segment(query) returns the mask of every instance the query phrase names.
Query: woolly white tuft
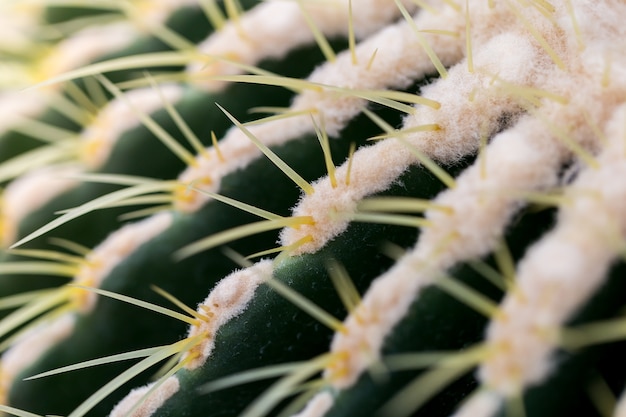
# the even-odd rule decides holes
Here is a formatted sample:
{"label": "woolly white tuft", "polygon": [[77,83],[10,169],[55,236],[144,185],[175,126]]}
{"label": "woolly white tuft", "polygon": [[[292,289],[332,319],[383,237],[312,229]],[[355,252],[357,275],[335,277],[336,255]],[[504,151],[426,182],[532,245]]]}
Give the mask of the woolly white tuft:
{"label": "woolly white tuft", "polygon": [[77,185],[78,181],[72,177],[82,172],[81,166],[73,165],[60,165],[42,168],[28,173],[11,182],[4,191],[0,200],[0,247],[9,247],[16,240],[20,222],[27,216],[43,206],[59,194]]}
{"label": "woolly white tuft", "polygon": [[198,325],[190,327],[188,334],[189,338],[202,334],[208,334],[205,339],[181,358],[183,362],[188,355],[198,354],[198,358],[193,358],[185,367],[194,370],[205,363],[214,348],[215,337],[219,328],[245,310],[248,304],[252,299],[258,286],[272,276],[273,266],[271,260],[263,260],[248,268],[234,272],[217,283],[206,299],[198,306],[198,313],[207,318]]}
{"label": "woolly white tuft", "polygon": [[[102,281],[110,274],[113,269],[142,245],[161,233],[171,225],[173,218],[171,213],[163,212],[156,215],[135,223],[128,224],[119,229],[108,237],[91,252],[87,255],[83,264],[74,279],[74,284],[98,288]],[[79,294],[76,307],[83,312],[90,311],[95,305],[98,295],[82,290],[76,290]]]}
{"label": "woolly white tuft", "polygon": [[[173,395],[180,389],[180,383],[176,377],[169,377],[157,388],[146,397],[146,396],[155,383],[149,384],[146,386],[132,390],[120,403],[118,403],[109,415],[109,417],[149,417],[156,411]],[[139,401],[144,401],[141,405],[134,410],[134,412],[130,413]]]}

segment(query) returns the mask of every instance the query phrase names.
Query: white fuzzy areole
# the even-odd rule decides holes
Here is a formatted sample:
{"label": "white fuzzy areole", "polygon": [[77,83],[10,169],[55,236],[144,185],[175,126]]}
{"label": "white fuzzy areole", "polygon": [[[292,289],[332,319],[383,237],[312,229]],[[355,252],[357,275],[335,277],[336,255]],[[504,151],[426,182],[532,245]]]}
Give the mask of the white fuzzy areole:
{"label": "white fuzzy areole", "polygon": [[[225,57],[247,65],[253,65],[265,59],[280,59],[292,50],[303,45],[312,43],[315,39],[302,10],[304,8],[317,28],[328,38],[339,35],[348,36],[348,0],[335,0],[319,2],[302,2],[300,6],[297,2],[278,0],[263,2],[242,15],[237,21],[230,21],[220,30],[216,32],[199,45],[200,53],[213,57]],[[378,30],[400,15],[395,2],[386,0],[361,0],[353,6],[353,17],[355,36],[362,38]],[[186,71],[191,74],[236,74],[242,72],[241,68],[224,62],[216,62],[208,66],[204,63],[197,62],[189,65]],[[213,91],[223,85],[214,81],[199,79],[196,85],[209,91]],[[401,0],[407,9],[414,10],[416,7],[411,1]]]}
{"label": "white fuzzy areole", "polygon": [[328,392],[324,391],[315,395],[308,403],[303,410],[292,416],[295,417],[322,417],[330,410],[334,403],[334,399],[332,395]]}
{"label": "white fuzzy areole", "polygon": [[50,322],[45,322],[38,326],[29,330],[2,355],[0,369],[0,404],[7,404],[6,398],[16,377],[40,358],[46,352],[52,347],[68,337],[73,330],[75,322],[75,316],[72,314],[65,314]]}
{"label": "white fuzzy areole", "polygon": [[357,309],[344,323],[346,331],[335,335],[331,347],[331,352],[350,352],[343,362],[326,371],[334,386],[344,388],[354,383],[358,377],[378,355],[388,333],[405,315],[413,301],[423,287],[431,285],[439,274],[460,261],[484,255],[493,249],[512,215],[518,207],[517,197],[507,192],[512,189],[524,190],[545,188],[556,184],[558,167],[569,153],[552,145],[543,125],[533,120],[527,120],[514,128],[497,135],[486,151],[485,174],[483,178],[480,165],[475,165],[466,170],[457,180],[456,188],[442,193],[433,202],[448,207],[451,211],[430,210],[425,214],[432,224],[423,230],[416,247],[402,258],[386,273],[377,278],[371,285]]}
{"label": "white fuzzy areole", "polygon": [[0,50],[22,54],[32,46],[32,38],[35,34],[40,24],[39,19],[42,13],[43,5],[37,5],[33,3],[26,5],[11,1],[11,5],[4,1],[0,6]]}
{"label": "white fuzzy areole", "polygon": [[[384,29],[356,46],[358,64],[354,65],[349,51],[341,52],[334,63],[325,63],[311,74],[308,81],[344,88],[368,89],[405,88],[412,81],[435,69],[415,39],[412,31],[406,22],[401,22]],[[224,158],[222,163],[213,148],[207,149],[209,156],[198,156],[198,167],[190,167],[179,176],[179,182],[188,183],[201,179],[209,179],[210,184],[201,188],[214,192],[218,191],[222,177],[241,168],[263,155],[260,151],[239,128],[232,128],[219,143],[219,149]],[[359,115],[366,100],[345,94],[339,95],[331,90],[320,92],[306,91],[296,97],[290,110],[295,112],[314,110],[318,121],[323,118],[327,133],[335,136],[350,120]],[[251,126],[247,129],[267,146],[277,146],[316,131],[310,116],[304,115]],[[430,42],[447,51],[455,50],[441,59],[454,63],[460,56],[462,47],[454,48],[458,40],[440,36],[431,36]],[[194,212],[211,198],[198,193],[175,202],[177,209],[186,212]],[[371,67],[368,63],[374,51],[378,51]],[[395,73],[395,78],[390,78],[388,73]],[[419,14],[424,21],[426,12]]]}
{"label": "white fuzzy areole", "polygon": [[[49,91],[41,90],[18,91],[10,90],[0,92],[0,112],[3,116],[0,120],[0,134],[8,131],[21,123],[27,123],[28,119],[36,116],[42,112],[53,99],[52,95]],[[18,80],[17,85],[21,84]]]}
{"label": "white fuzzy areole", "polygon": [[[159,85],[159,90],[148,88],[137,89],[124,93],[126,100],[111,100],[98,114],[98,118],[81,132],[81,160],[91,169],[97,169],[105,163],[118,140],[125,132],[140,125],[141,121],[136,112],[147,115],[163,107],[163,98],[173,105],[180,99],[183,93],[183,87],[177,84]],[[155,138],[155,146],[159,146],[156,140]],[[133,106],[131,107],[127,101]]]}
{"label": "white fuzzy areole", "polygon": [[78,181],[72,177],[82,173],[82,168],[76,165],[59,165],[40,168],[23,175],[9,184],[3,193],[0,202],[0,242],[3,247],[8,247],[15,242],[20,222],[31,213],[42,207],[55,197],[77,185]]}
{"label": "white fuzzy areole", "polygon": [[[525,61],[538,61],[538,51],[522,38],[511,34],[496,37],[485,45],[481,53],[475,55],[474,62],[483,72],[470,75],[464,62],[451,69],[445,82],[436,83],[423,89],[423,95],[443,104],[439,110],[424,106],[418,107],[414,116],[406,117],[404,128],[427,124],[438,124],[441,130],[408,134],[403,138],[425,154],[439,161],[449,163],[476,151],[479,145],[481,134],[491,134],[498,127],[501,114],[520,112],[519,107],[511,97],[488,90],[499,86],[491,84],[493,78],[486,74],[499,73],[505,81],[528,83],[530,79],[537,77],[537,67],[525,65]],[[287,228],[281,232],[281,243],[288,246],[308,235],[312,237],[312,241],[299,247],[293,254],[310,253],[318,250],[348,227],[349,219],[337,215],[354,213],[358,202],[366,196],[385,190],[409,167],[417,163],[417,159],[403,143],[394,139],[387,139],[372,146],[359,149],[354,155],[351,168],[349,186],[345,180],[348,170],[348,162],[338,168],[336,172],[338,186],[334,187],[327,177],[314,184],[315,193],[302,198],[293,211],[293,216],[312,216],[315,220],[315,225],[305,225],[297,229]],[[499,57],[509,49],[511,44],[517,45],[518,53],[505,63]],[[487,90],[485,94],[473,92]]]}
{"label": "white fuzzy areole", "polygon": [[464,403],[461,406],[451,417],[491,417],[501,410],[503,402],[501,398],[493,393],[488,391],[480,391],[475,394]]}
{"label": "white fuzzy areole", "polygon": [[[565,144],[550,128],[553,124],[562,129],[566,125],[570,140],[586,149],[597,149],[603,142],[596,136],[592,126],[605,126],[612,115],[612,109],[623,100],[626,86],[615,83],[609,88],[599,88],[602,72],[601,65],[585,66],[594,59],[592,51],[589,56],[578,53],[576,63],[571,63],[574,74],[565,78],[561,70],[546,71],[536,78],[549,85],[551,93],[560,94],[568,99],[568,105],[546,99],[541,109],[542,119],[531,114],[517,121],[516,125],[497,135],[486,149],[484,156],[484,178],[481,172],[480,159],[458,178],[456,188],[442,192],[433,202],[452,209],[452,213],[438,210],[427,210],[426,217],[430,222],[421,235],[416,247],[400,260],[387,272],[373,282],[356,311],[345,322],[346,331],[335,335],[331,348],[333,353],[350,352],[344,361],[334,363],[326,373],[335,387],[344,388],[351,385],[379,354],[387,334],[404,315],[422,287],[432,283],[441,272],[464,260],[485,255],[493,249],[512,215],[522,203],[515,192],[541,190],[556,185],[559,169],[572,154],[570,146]],[[589,256],[598,262],[603,256],[594,252],[605,250],[606,243],[590,251]],[[536,268],[557,258],[554,252],[537,263]],[[610,183],[609,174],[618,179],[617,168],[611,167],[604,182]],[[589,101],[607,105],[589,108]],[[517,354],[525,358],[524,349],[520,348]],[[380,172],[373,169],[373,158],[368,169],[374,172]],[[451,71],[447,81],[454,79]],[[614,137],[625,137],[613,132]],[[581,216],[574,223],[583,221]],[[580,114],[583,108],[588,114]],[[526,334],[518,329],[518,335]]]}
{"label": "white fuzzy areole", "polygon": [[180,385],[179,381],[174,375],[167,379],[156,389],[149,395],[146,399],[132,414],[128,414],[133,408],[146,394],[154,385],[154,383],[132,390],[122,401],[117,404],[109,415],[109,417],[148,417],[152,415],[170,398],[180,389]]}
{"label": "white fuzzy areole", "polygon": [[42,76],[41,82],[90,63],[98,57],[123,48],[131,44],[139,35],[136,29],[131,25],[125,22],[119,22],[104,25],[92,26],[79,31],[58,43],[52,51],[44,58],[39,66]]}
{"label": "white fuzzy areole", "polygon": [[[131,26],[125,23],[110,24],[86,28],[61,41],[38,63],[33,65],[34,69],[30,68],[27,74],[22,67],[19,80],[8,85],[12,90],[0,92],[0,114],[4,115],[0,123],[0,132],[4,132],[14,126],[26,122],[23,120],[40,114],[51,102],[53,93],[58,90],[60,84],[56,84],[42,88],[25,91],[21,89],[54,77],[92,62],[98,57],[122,48],[137,38],[137,31]],[[0,37],[4,41],[4,35]]]}
{"label": "white fuzzy areole", "polygon": [[133,22],[141,28],[145,28],[149,30],[165,23],[170,16],[176,11],[185,7],[198,7],[199,3],[198,0],[139,0],[134,2],[135,9],[136,13],[132,16],[136,19]]}
{"label": "white fuzzy areole", "polygon": [[[603,17],[603,32],[590,22],[580,27],[588,46],[583,52],[577,43],[566,4],[559,4],[556,20],[564,22],[562,27],[546,22],[542,15],[534,9],[526,16],[546,40],[550,40],[568,72],[558,69],[549,53],[538,44],[508,6],[498,3],[491,10],[486,2],[472,1],[470,5],[474,73],[469,73],[467,58],[449,71],[448,77],[422,89],[421,94],[442,104],[439,109],[419,105],[415,113],[406,117],[402,128],[409,129],[426,124],[438,124],[440,130],[406,134],[404,139],[428,156],[440,162],[449,163],[476,152],[481,135],[491,135],[499,126],[501,116],[520,113],[520,95],[509,92],[503,82],[520,87],[532,87],[567,96],[572,91],[579,90],[588,94],[586,104],[593,97],[597,97],[608,48],[616,53],[618,47],[606,43],[603,37],[621,31]],[[347,228],[349,220],[335,213],[350,215],[363,197],[387,189],[416,159],[405,146],[393,140],[386,140],[372,147],[358,150],[353,157],[349,186],[344,185],[348,163],[336,170],[338,185],[334,190],[328,177],[314,184],[316,192],[303,198],[293,212],[296,216],[312,216],[316,223],[295,229],[287,228],[281,232],[281,244],[289,245],[309,235],[313,240],[299,247],[295,254],[314,252]],[[405,76],[402,70],[414,62],[431,64],[408,30],[404,37],[407,44],[399,46],[407,60],[398,60],[388,56],[380,60],[382,70]],[[344,99],[312,100],[308,107],[315,106],[322,112],[328,132],[332,134],[361,107],[345,107],[349,112],[336,111],[337,103]],[[465,14],[449,9],[437,15],[419,14],[416,20],[417,27],[452,28],[464,34]],[[428,41],[444,63],[450,65],[458,61],[463,52],[464,37],[443,42],[437,36],[429,36]],[[621,89],[617,88],[614,92],[601,91],[608,106],[595,106],[585,110],[591,113],[592,120],[602,120],[604,116],[595,114],[604,111],[620,99]],[[576,13],[597,13],[588,2],[580,2]],[[318,93],[310,91],[296,98],[294,108],[308,108],[299,102]],[[352,80],[350,86],[362,84],[359,73],[345,71]],[[580,110],[575,110],[575,127],[585,124]],[[402,38],[396,33],[386,44],[402,44],[391,39]],[[387,54],[400,53],[388,47],[380,51]],[[343,85],[336,81],[332,85]],[[613,74],[612,81],[619,75]]]}
{"label": "white fuzzy areole", "polygon": [[626,150],[624,140],[626,136],[626,106],[621,106],[607,128],[607,143],[598,157],[599,169],[585,169],[566,192],[573,202],[561,207],[557,227],[530,249],[518,267],[515,291],[507,295],[500,305],[500,312],[490,324],[486,334],[491,353],[481,366],[478,375],[485,386],[505,396],[515,395],[527,387],[542,382],[552,369],[551,354],[558,345],[557,332],[573,314],[578,311],[605,281],[608,270],[620,251],[619,243],[626,235],[626,183],[614,180],[626,176]]}
{"label": "white fuzzy areole", "polygon": [[[142,245],[161,233],[172,225],[173,217],[170,212],[162,212],[147,218],[141,221],[125,225],[111,234],[91,252],[87,255],[83,264],[74,279],[74,284],[98,288],[113,269]],[[92,310],[95,305],[97,298],[97,294],[83,290],[77,290],[79,296],[77,303],[78,310],[84,313]]]}
{"label": "white fuzzy areole", "polygon": [[198,306],[198,313],[208,318],[199,325],[190,327],[188,334],[189,338],[202,334],[209,335],[201,342],[180,359],[183,361],[191,354],[198,354],[198,357],[193,359],[186,365],[187,369],[193,370],[203,365],[213,351],[216,334],[220,327],[244,311],[253,297],[255,292],[259,285],[272,276],[273,270],[273,264],[271,260],[262,260],[250,267],[234,272],[217,283],[206,299]]}

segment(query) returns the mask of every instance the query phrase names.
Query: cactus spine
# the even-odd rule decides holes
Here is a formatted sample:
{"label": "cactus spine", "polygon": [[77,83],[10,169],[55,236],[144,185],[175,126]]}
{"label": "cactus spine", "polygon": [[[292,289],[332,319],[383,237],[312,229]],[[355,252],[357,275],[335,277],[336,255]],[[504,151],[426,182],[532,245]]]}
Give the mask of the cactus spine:
{"label": "cactus spine", "polygon": [[0,304],[1,308],[0,410],[13,415],[120,416],[459,416],[626,415],[620,350],[624,345],[623,253],[626,230],[626,124],[623,1],[465,0],[122,1],[116,2],[35,2],[26,6],[9,1],[2,4],[8,41],[0,44],[7,70],[0,99],[0,180],[5,185],[0,204]]}

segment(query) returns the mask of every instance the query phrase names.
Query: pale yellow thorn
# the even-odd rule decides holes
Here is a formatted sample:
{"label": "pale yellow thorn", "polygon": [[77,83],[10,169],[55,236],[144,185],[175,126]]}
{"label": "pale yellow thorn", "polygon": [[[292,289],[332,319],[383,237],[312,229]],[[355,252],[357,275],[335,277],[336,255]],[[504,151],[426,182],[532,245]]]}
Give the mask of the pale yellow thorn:
{"label": "pale yellow thorn", "polygon": [[466,28],[465,26],[466,34],[466,56],[468,68],[468,73],[474,73],[473,54],[472,50],[471,33],[471,25],[469,5],[469,0],[466,0],[466,9],[465,18]]}
{"label": "pale yellow thorn", "polygon": [[456,11],[460,13],[462,10],[461,5],[452,0],[442,0],[443,2],[452,8]]}
{"label": "pale yellow thorn", "polygon": [[538,6],[542,8],[546,11],[550,13],[552,13],[556,12],[556,10],[555,6],[551,4],[551,3],[545,0],[530,0]]}
{"label": "pale yellow thorn", "polygon": [[426,124],[422,125],[416,126],[410,128],[397,130],[380,135],[375,136],[368,139],[369,140],[375,140],[386,139],[396,137],[403,137],[414,133],[421,132],[436,131],[440,131],[441,127],[437,124]]}
{"label": "pale yellow thorn", "polygon": [[217,5],[216,0],[199,0],[199,3],[205,14],[210,23],[214,28],[217,31],[221,30],[224,25],[226,21],[226,18]]}
{"label": "pale yellow thorn", "polygon": [[487,124],[483,123],[481,127],[481,133],[480,138],[478,159],[479,163],[480,171],[480,179],[485,180],[487,176],[486,167],[486,150],[488,138]]}
{"label": "pale yellow thorn", "polygon": [[40,415],[25,411],[17,408],[4,405],[0,405],[0,411],[9,415],[20,417],[45,417]]}
{"label": "pale yellow thorn", "polygon": [[286,227],[295,227],[306,224],[311,224],[314,220],[308,216],[302,217],[292,217],[273,220],[266,220],[248,224],[224,231],[210,236],[190,244],[175,252],[174,255],[175,259],[180,260],[201,252],[241,238],[255,235],[267,231],[279,229]]}
{"label": "pale yellow thorn", "polygon": [[23,379],[26,381],[43,378],[59,374],[96,366],[128,360],[142,358],[149,356],[168,346],[160,346],[158,347],[148,348],[109,356],[82,362],[58,368],[28,377]]}
{"label": "pale yellow thorn", "polygon": [[356,144],[355,142],[351,142],[350,144],[348,158],[348,163],[346,171],[345,181],[345,185],[348,186],[350,185],[351,173],[354,158],[354,154],[356,150]]}
{"label": "pale yellow thorn", "polygon": [[[91,77],[85,77],[84,82],[88,95],[89,93],[88,99],[93,102],[96,107],[96,114],[97,110],[105,106],[109,101],[101,85],[95,78]],[[79,87],[77,91],[81,91]]]}
{"label": "pale yellow thorn", "polygon": [[507,291],[511,289],[507,282],[501,273],[497,271],[487,263],[479,259],[471,260],[467,263],[472,269],[478,273],[495,286],[503,291]]}
{"label": "pale yellow thorn", "polygon": [[323,85],[303,79],[299,79],[275,75],[242,74],[238,75],[211,75],[205,78],[218,81],[235,82],[249,83],[276,86],[291,90],[297,92],[301,92],[306,90],[310,90],[318,92],[323,92],[324,90]]}
{"label": "pale yellow thorn", "polygon": [[184,339],[172,345],[162,349],[158,352],[148,357],[130,368],[110,381],[76,408],[68,417],[83,417],[94,407],[98,404],[105,398],[125,383],[139,374],[169,357],[198,343],[204,335],[202,334],[190,339]]}
{"label": "pale yellow thorn", "polygon": [[580,325],[570,328],[564,328],[560,329],[559,342],[564,349],[578,349],[599,344],[609,343],[626,340],[626,317],[619,317]]}
{"label": "pale yellow thorn", "polygon": [[[186,82],[191,83],[198,79],[202,79],[205,77],[195,73],[192,75],[186,72],[172,72],[170,73],[166,72],[151,76],[156,82],[161,83],[175,82],[186,83]],[[144,78],[137,78],[130,80],[120,82],[116,84],[121,90],[132,90],[147,87],[149,84],[148,80]]]}
{"label": "pale yellow thorn", "polygon": [[[11,128],[12,131],[26,134],[44,142],[59,146],[67,146],[68,141],[72,141],[74,147],[76,147],[77,135],[75,132],[34,119],[20,118],[21,123]],[[58,142],[66,142],[62,144]],[[33,152],[37,149],[36,147]]]}
{"label": "pale yellow thorn", "polygon": [[605,58],[605,64],[603,72],[601,84],[603,88],[607,88],[610,84],[610,78],[612,66],[612,57],[613,56],[608,53],[606,53]]}
{"label": "pale yellow thorn", "polygon": [[333,161],[331,152],[330,147],[329,138],[325,128],[323,116],[320,120],[321,127],[316,123],[315,118],[311,116],[315,131],[322,150],[330,182],[333,189],[337,187],[336,172],[335,166]]}
{"label": "pale yellow thorn", "polygon": [[383,361],[389,370],[394,371],[402,371],[423,369],[435,366],[443,361],[443,360],[452,358],[460,353],[457,351],[419,351],[421,352],[397,353],[383,357]]}
{"label": "pale yellow thorn", "polygon": [[406,197],[371,197],[363,200],[358,203],[357,208],[358,211],[401,212],[407,212],[416,213],[423,212],[427,210],[435,210],[444,212],[448,214],[452,214],[455,212],[451,207],[435,203],[431,200]]}
{"label": "pale yellow thorn", "polygon": [[539,44],[546,52],[553,62],[559,69],[564,70],[566,69],[565,64],[535,27],[526,19],[518,8],[509,0],[505,0],[507,4],[513,12],[535,39]]}
{"label": "pale yellow thorn", "polygon": [[243,255],[229,247],[222,248],[222,253],[231,260],[242,268],[248,268],[253,266],[254,264],[250,261]]}
{"label": "pale yellow thorn", "polygon": [[115,85],[103,76],[97,76],[98,80],[118,99],[123,100],[141,121],[143,125],[147,128],[174,154],[183,162],[188,166],[196,166],[197,162],[192,154],[175,140],[168,132],[155,122],[153,118],[146,114],[138,110]]}
{"label": "pale yellow thorn", "polygon": [[593,404],[601,417],[612,417],[615,409],[616,409],[617,400],[610,386],[608,385],[606,380],[598,373],[596,373],[589,382],[586,390]]}
{"label": "pale yellow thorn", "polygon": [[443,275],[435,280],[435,285],[437,286],[447,293],[476,311],[488,318],[493,318],[498,311],[498,307],[496,303],[471,287],[449,276]]}
{"label": "pale yellow thorn", "polygon": [[255,369],[245,371],[229,375],[207,383],[198,387],[198,394],[205,395],[217,391],[265,379],[274,378],[288,374],[301,368],[305,364],[309,361],[294,362],[271,365]]}
{"label": "pale yellow thorn", "polygon": [[182,118],[180,114],[166,97],[158,84],[148,72],[144,72],[145,77],[148,79],[152,87],[159,95],[159,97],[165,109],[180,130],[187,141],[198,155],[207,156],[208,154],[204,146],[198,137],[191,129],[186,121]]}
{"label": "pale yellow thorn", "polygon": [[349,313],[353,313],[361,302],[361,297],[353,282],[344,266],[337,261],[333,259],[328,262],[326,266],[334,286],[344,306]]}
{"label": "pale yellow thorn", "polygon": [[52,78],[28,88],[27,90],[39,88],[88,76],[93,76],[113,71],[136,69],[143,69],[153,67],[158,67],[172,65],[185,65],[195,61],[201,61],[207,59],[196,52],[188,51],[184,52],[178,51],[169,51],[167,52],[162,52],[134,55],[88,65]]}
{"label": "pale yellow thorn", "polygon": [[191,325],[197,324],[197,320],[195,318],[189,317],[180,313],[164,307],[128,296],[97,288],[73,284],[68,284],[68,287],[79,289],[91,292],[129,304],[173,318]]}
{"label": "pale yellow thorn", "polygon": [[51,250],[37,249],[10,249],[7,253],[20,256],[39,259],[57,261],[61,261],[66,263],[70,265],[74,264],[78,265],[84,263],[84,258],[77,256],[68,254],[61,252]]}
{"label": "pale yellow thorn", "polygon": [[165,25],[159,22],[151,22],[148,28],[142,20],[142,11],[130,2],[125,2],[122,10],[129,20],[133,21],[141,28],[149,31],[153,35],[174,50],[183,51],[196,51],[196,46],[187,39]]}
{"label": "pale yellow thorn", "polygon": [[48,239],[49,243],[58,247],[66,249],[80,256],[85,256],[90,253],[91,253],[91,249],[87,247],[76,242],[71,241],[67,239],[61,238],[53,237]]}
{"label": "pale yellow thorn", "polygon": [[358,63],[356,52],[356,44],[354,28],[353,11],[352,4],[352,0],[349,0],[348,7],[349,7],[348,20],[348,31],[349,47],[351,55],[352,64],[356,66]]}
{"label": "pale yellow thorn", "polygon": [[[409,24],[413,30],[420,44],[428,56],[438,72],[441,78],[447,78],[447,71],[442,63],[432,48],[420,32],[419,28],[417,28],[415,22],[402,3],[398,0],[394,0],[401,13],[405,19]],[[450,4],[454,4],[447,0],[446,0]],[[460,7],[458,10],[460,11]]]}
{"label": "pale yellow thorn", "polygon": [[[313,241],[312,236],[308,235],[299,239],[291,244],[258,252],[247,256],[246,259],[251,259],[261,257],[275,253],[279,253],[288,255],[301,246],[305,244]],[[276,260],[276,264],[280,264],[280,260],[277,256]]]}
{"label": "pale yellow thorn", "polygon": [[216,135],[214,131],[211,131],[211,137],[213,149],[214,149],[218,158],[219,162],[224,163],[225,159],[221,151],[220,150],[219,143],[217,139]]}
{"label": "pale yellow thorn", "polygon": [[419,217],[405,215],[370,213],[363,213],[358,212],[354,213],[348,213],[342,214],[338,213],[337,217],[354,222],[382,224],[421,228],[431,226],[431,222],[429,220]]}
{"label": "pale yellow thorn", "polygon": [[166,204],[162,205],[156,206],[143,209],[137,210],[122,214],[118,216],[118,220],[122,222],[135,219],[148,217],[162,212],[170,210],[173,208],[172,204]]}
{"label": "pale yellow thorn", "polygon": [[166,291],[155,285],[151,285],[151,289],[191,316],[196,318],[196,319],[204,321],[208,320],[208,317],[202,314],[188,306],[179,299],[172,294]]}
{"label": "pale yellow thorn", "polygon": [[581,29],[572,4],[572,0],[566,0],[567,11],[570,16],[574,30],[579,46],[579,50],[582,51],[586,48]]}
{"label": "pale yellow thorn", "polygon": [[263,417],[275,407],[279,402],[288,397],[294,395],[294,389],[298,387],[303,382],[308,380],[316,374],[320,372],[329,361],[329,355],[324,355],[315,358],[304,363],[297,369],[279,380],[275,383],[265,392],[248,406],[240,415],[240,417]]}
{"label": "pale yellow thorn", "polygon": [[515,262],[505,241],[502,239],[500,243],[494,252],[494,256],[498,267],[501,273],[505,280],[506,284],[508,288],[513,288],[515,284],[516,271]]}
{"label": "pale yellow thorn", "polygon": [[257,138],[233,116],[217,103],[216,104],[220,109],[254,144],[261,152],[293,181],[297,185],[307,194],[314,194],[314,188],[295,171]]}
{"label": "pale yellow thorn", "polygon": [[552,121],[547,119],[541,112],[535,110],[531,110],[534,116],[540,119],[552,134],[557,138],[578,157],[590,167],[593,169],[597,169],[601,166],[599,163],[590,152],[584,149],[578,142],[574,140],[568,132],[557,126]]}
{"label": "pale yellow thorn", "polygon": [[460,33],[455,31],[446,30],[438,29],[423,29],[419,31],[422,33],[426,33],[438,35],[448,36],[456,38],[460,38]]}
{"label": "pale yellow thorn", "polygon": [[328,62],[336,62],[336,55],[331,46],[329,42],[323,33],[316,24],[309,13],[304,6],[303,0],[296,0],[299,4],[302,15],[310,29],[317,44]]}
{"label": "pale yellow thorn", "polygon": [[[456,183],[453,177],[440,167],[431,159],[424,154],[401,137],[396,138],[404,145],[408,147],[411,152],[415,155],[419,162],[442,182],[443,184],[452,189],[456,187]],[[364,107],[363,111],[369,118],[383,130],[389,133],[395,132],[394,131],[393,127],[377,115]]]}
{"label": "pale yellow thorn", "polygon": [[[76,86],[74,82],[70,81],[64,86],[70,99],[66,96],[62,94],[55,95],[51,105],[58,111],[74,121],[80,126],[85,127],[91,124],[95,119],[100,107],[97,107],[90,98],[86,96],[84,92]],[[89,85],[86,80],[94,82],[93,78],[87,77],[84,82],[87,88]]]}
{"label": "pale yellow thorn", "polygon": [[[244,126],[249,126],[261,124],[274,121],[281,120],[293,117],[297,117],[301,116],[310,115],[317,113],[314,109],[307,109],[299,111],[289,111],[281,112],[272,116],[270,116],[247,122],[242,124]],[[256,110],[258,109],[252,109],[249,111]],[[265,109],[264,107],[259,109]]]}
{"label": "pale yellow thorn", "polygon": [[42,274],[72,278],[78,271],[78,267],[74,264],[62,264],[57,262],[47,261],[35,261],[13,262],[5,262],[0,263],[0,274],[13,274],[36,275]]}
{"label": "pale yellow thorn", "polygon": [[456,188],[456,182],[452,176],[448,174],[445,170],[438,166],[432,159],[402,138],[397,138],[397,140],[401,141],[404,145],[408,147],[409,149],[423,166],[427,169],[441,181],[445,185],[449,188],[452,189]]}
{"label": "pale yellow thorn", "polygon": [[427,2],[423,0],[411,0],[412,2],[422,9],[432,14],[439,14],[440,12],[439,10],[433,7]]}
{"label": "pale yellow thorn", "polygon": [[51,292],[39,298],[6,316],[0,323],[0,337],[3,337],[17,329],[21,326],[38,317],[51,311],[67,303],[69,298],[69,292],[66,287]]}
{"label": "pale yellow thorn", "polygon": [[371,56],[368,61],[368,63],[366,67],[367,70],[370,70],[372,66],[377,55],[378,49],[377,47],[373,52]]}
{"label": "pale yellow thorn", "polygon": [[527,415],[525,406],[522,394],[518,392],[518,394],[511,396],[507,398],[504,405],[505,409],[505,413],[507,417],[526,417]]}
{"label": "pale yellow thorn", "polygon": [[72,220],[93,211],[105,208],[109,205],[136,196],[164,190],[172,184],[166,181],[162,183],[158,182],[139,185],[116,191],[89,201],[80,206],[49,222],[45,225],[21,239],[10,247],[11,249],[22,245],[38,237],[43,235]]}
{"label": "pale yellow thorn", "polygon": [[336,87],[329,87],[331,88],[335,88],[340,91],[344,91],[347,93],[353,93],[358,96],[362,96],[367,99],[369,99],[369,95],[376,96],[392,100],[418,105],[424,105],[438,110],[441,106],[441,103],[415,94],[399,91],[389,90],[369,90],[347,89],[340,89]]}
{"label": "pale yellow thorn", "polygon": [[546,192],[521,190],[523,191],[513,190],[497,190],[498,193],[506,194],[526,201],[532,203],[545,206],[556,207],[560,207],[572,204],[573,200],[570,196],[563,195],[561,191]]}
{"label": "pale yellow thorn", "polygon": [[251,205],[245,203],[222,195],[197,188],[192,184],[189,185],[189,189],[200,193],[210,197],[213,199],[241,210],[265,219],[270,220],[275,220],[284,219],[284,217],[262,209],[258,207]]}
{"label": "pale yellow thorn", "polygon": [[[248,113],[251,114],[258,113],[281,114],[292,112],[290,107],[261,106],[258,106],[248,109]],[[246,122],[244,125],[248,124],[250,122]],[[315,109],[310,110],[314,111]]]}
{"label": "pale yellow thorn", "polygon": [[293,304],[335,332],[344,332],[347,330],[341,321],[334,317],[311,301],[285,284],[275,279],[270,279],[265,282],[278,293]]}
{"label": "pale yellow thorn", "polygon": [[241,23],[241,19],[242,9],[241,5],[238,0],[224,0],[224,4],[228,18],[228,19],[234,23],[237,29],[239,35],[242,39],[246,39],[247,35],[243,30]]}
{"label": "pale yellow thorn", "polygon": [[45,290],[39,290],[31,291],[9,296],[7,296],[0,298],[0,310],[6,310],[11,309],[22,306],[35,300],[47,295],[51,294],[54,290],[47,289]]}
{"label": "pale yellow thorn", "polygon": [[477,346],[460,352],[453,356],[444,359],[436,365],[433,369],[423,373],[404,388],[389,401],[380,411],[381,415],[392,415],[396,417],[404,417],[409,415],[414,411],[433,397],[447,386],[468,372],[478,363],[485,358],[486,355],[484,346]]}

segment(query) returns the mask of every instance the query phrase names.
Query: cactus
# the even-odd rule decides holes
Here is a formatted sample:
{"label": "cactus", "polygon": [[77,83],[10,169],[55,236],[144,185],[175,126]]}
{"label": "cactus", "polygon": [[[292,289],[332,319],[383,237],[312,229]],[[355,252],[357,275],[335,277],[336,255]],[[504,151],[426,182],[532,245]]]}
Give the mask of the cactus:
{"label": "cactus", "polygon": [[4,187],[0,200],[0,350],[0,411],[17,416],[61,415],[66,416],[444,416],[467,417],[569,415],[626,416],[625,376],[620,353],[624,346],[624,265],[626,145],[626,79],[624,62],[626,5],[618,0],[252,0],[6,2],[0,5],[6,31],[0,49],[7,70],[0,98],[0,181]]}

